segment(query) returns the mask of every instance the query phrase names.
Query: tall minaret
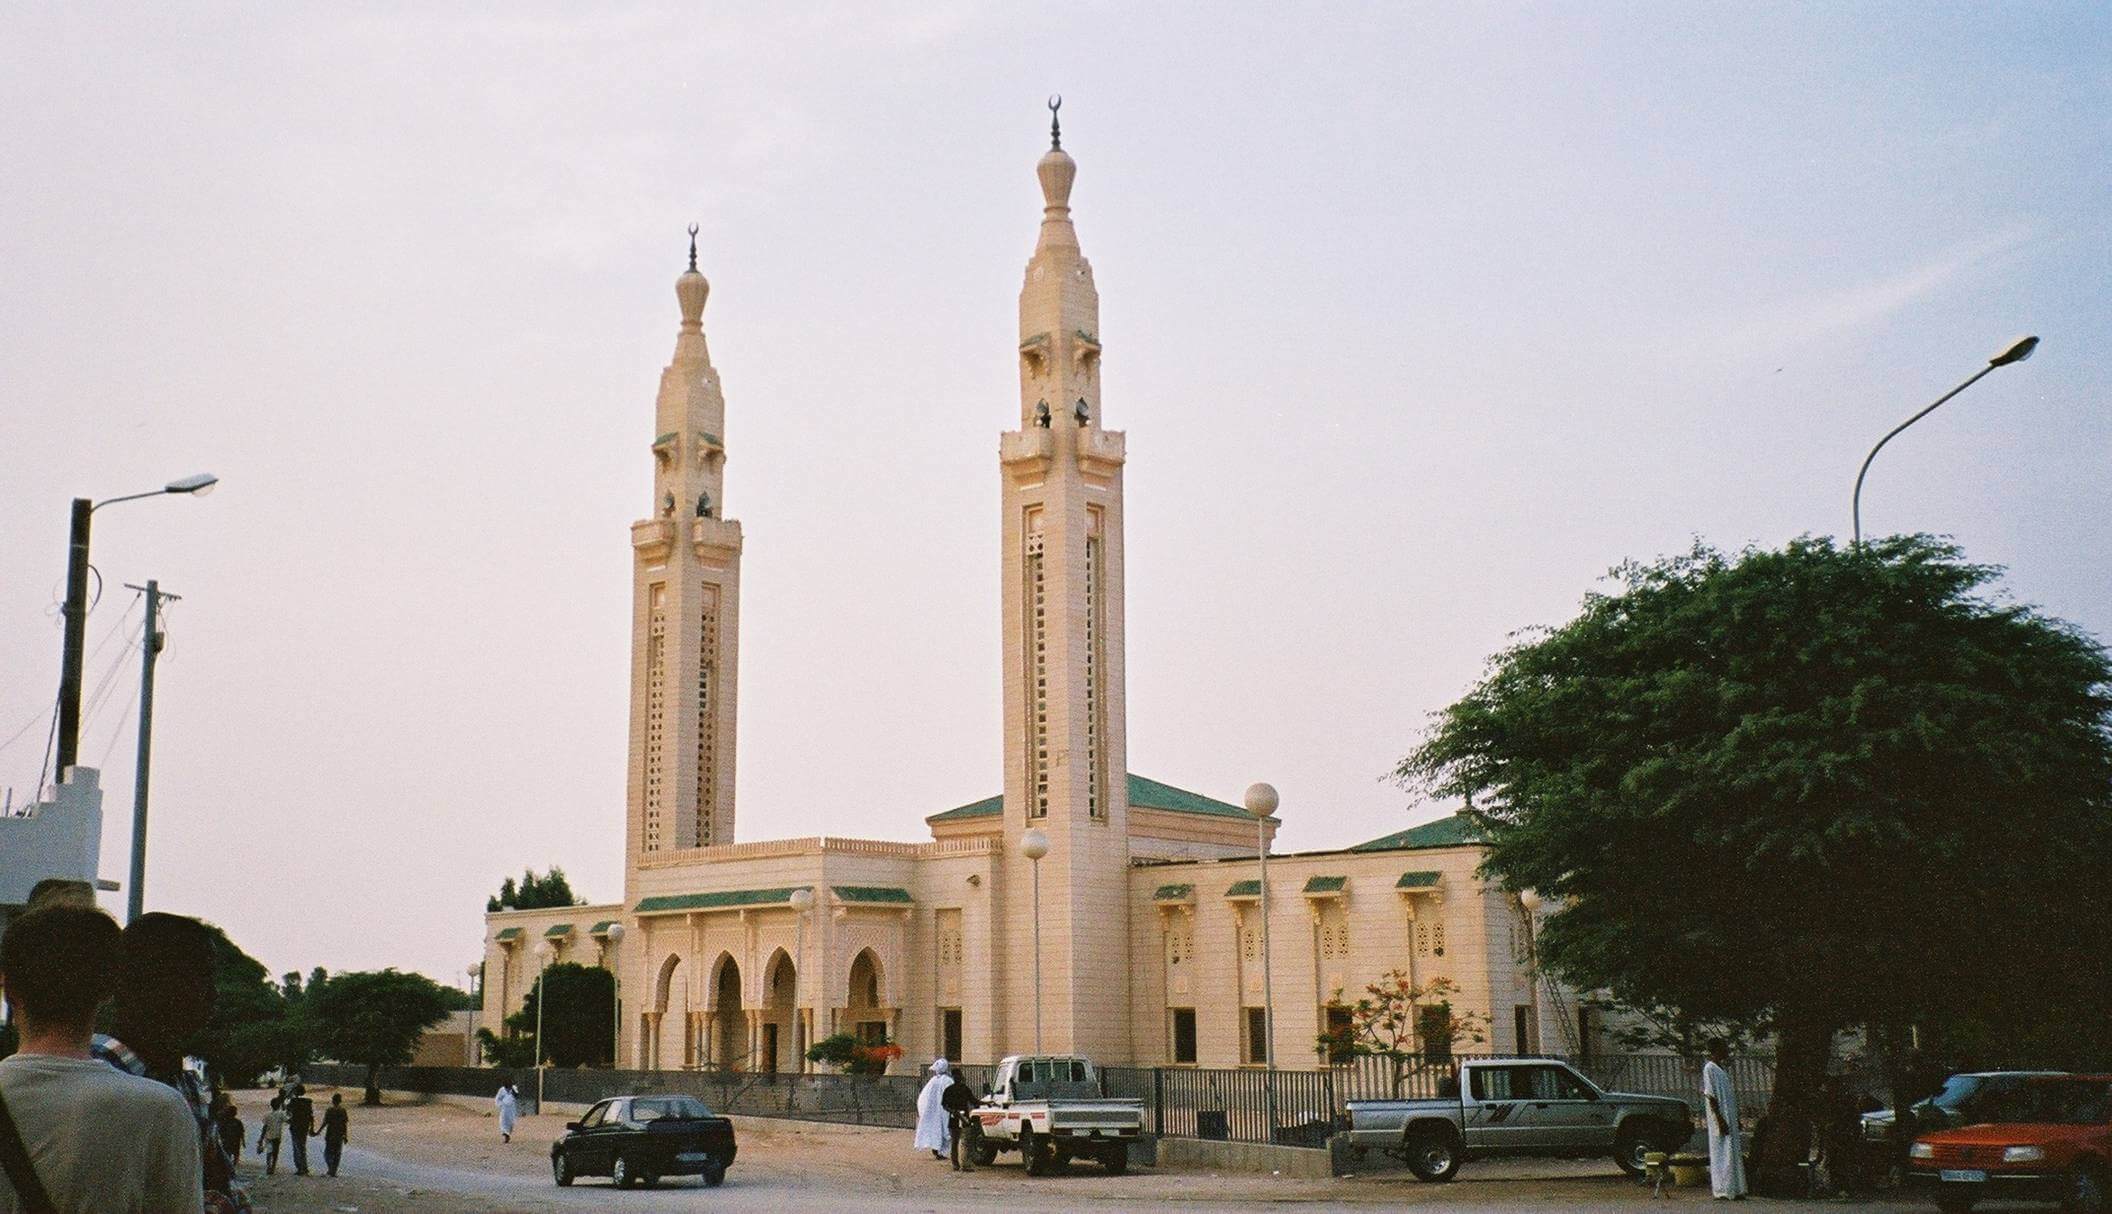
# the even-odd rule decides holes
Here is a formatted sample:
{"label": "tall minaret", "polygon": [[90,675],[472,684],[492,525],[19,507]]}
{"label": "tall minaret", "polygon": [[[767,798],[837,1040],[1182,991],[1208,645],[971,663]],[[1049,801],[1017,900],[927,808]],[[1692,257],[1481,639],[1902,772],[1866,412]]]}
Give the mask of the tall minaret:
{"label": "tall minaret", "polygon": [[[1036,166],[1045,210],[1020,297],[1021,428],[1002,436],[1006,897],[1010,922],[1030,931],[1030,870],[1017,853],[1018,838],[1029,827],[1046,832],[1051,848],[1041,864],[1044,1047],[1115,1061],[1130,1061],[1127,908],[1127,801],[1124,678],[1122,433],[1102,429],[1097,291],[1071,221],[1068,200],[1077,169],[1052,118],[1052,146]],[[1012,1018],[1004,1028],[1004,1050],[1033,1048],[1031,940],[1017,938],[1004,975]]]}
{"label": "tall minaret", "polygon": [[695,226],[690,228],[689,266],[674,284],[682,316],[672,362],[663,370],[656,408],[651,516],[632,525],[634,596],[626,870],[635,877],[636,860],[652,854],[733,842],[740,525],[723,517],[724,401],[700,322],[710,287],[696,266]]}

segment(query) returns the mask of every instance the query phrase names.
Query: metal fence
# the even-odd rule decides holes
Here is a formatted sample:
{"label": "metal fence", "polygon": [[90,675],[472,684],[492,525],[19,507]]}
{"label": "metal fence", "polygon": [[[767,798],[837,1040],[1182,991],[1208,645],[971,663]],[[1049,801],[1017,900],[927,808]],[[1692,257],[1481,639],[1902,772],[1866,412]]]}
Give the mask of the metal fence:
{"label": "metal fence", "polygon": [[[1454,1055],[1447,1057],[1359,1057],[1326,1069],[1267,1071],[1253,1068],[1109,1067],[1100,1070],[1103,1094],[1142,1101],[1148,1130],[1159,1136],[1320,1147],[1342,1125],[1349,1100],[1434,1098],[1455,1093],[1460,1061],[1525,1056],[1492,1054]],[[552,1068],[543,1076],[546,1100],[582,1106],[608,1097],[646,1092],[692,1094],[720,1113],[903,1128],[913,1127],[923,1075],[856,1075],[775,1073],[711,1069],[666,1071]],[[1700,1114],[1699,1061],[1669,1055],[1599,1054],[1564,1059],[1608,1090],[1682,1098]],[[488,1097],[507,1079],[519,1085],[523,1111],[536,1110],[533,1069],[418,1067],[383,1067],[377,1079],[383,1089]],[[1774,1080],[1772,1058],[1735,1058],[1731,1077],[1746,1116],[1764,1113]],[[358,1088],[365,1083],[365,1067],[314,1063],[303,1072],[308,1082]],[[965,1064],[956,1068],[979,1092],[989,1080],[992,1067]]]}

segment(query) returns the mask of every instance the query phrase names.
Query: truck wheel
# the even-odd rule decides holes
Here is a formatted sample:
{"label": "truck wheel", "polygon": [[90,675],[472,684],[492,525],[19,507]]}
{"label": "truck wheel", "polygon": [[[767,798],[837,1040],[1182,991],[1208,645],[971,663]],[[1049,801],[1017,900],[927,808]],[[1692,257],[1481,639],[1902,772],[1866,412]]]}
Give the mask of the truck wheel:
{"label": "truck wheel", "polygon": [[994,1164],[999,1152],[997,1144],[988,1140],[978,1133],[972,1137],[969,1144],[969,1159],[978,1167],[988,1167]]}
{"label": "truck wheel", "polygon": [[1622,1126],[1617,1133],[1614,1142],[1613,1159],[1622,1171],[1630,1176],[1640,1176],[1644,1170],[1644,1157],[1656,1149],[1652,1144],[1652,1135],[1646,1133],[1642,1125],[1634,1121]]}
{"label": "truck wheel", "polygon": [[1426,1182],[1447,1182],[1455,1176],[1461,1163],[1458,1145],[1451,1136],[1431,1131],[1412,1132],[1404,1142],[1406,1162],[1412,1173],[1420,1180]]}
{"label": "truck wheel", "polygon": [[1117,1142],[1103,1148],[1101,1161],[1109,1175],[1125,1175],[1128,1166],[1129,1152],[1126,1144]]}
{"label": "truck wheel", "polygon": [[1023,1128],[1020,1139],[1020,1147],[1027,1175],[1035,1177],[1045,1176],[1052,1170],[1053,1158],[1053,1148],[1030,1130]]}

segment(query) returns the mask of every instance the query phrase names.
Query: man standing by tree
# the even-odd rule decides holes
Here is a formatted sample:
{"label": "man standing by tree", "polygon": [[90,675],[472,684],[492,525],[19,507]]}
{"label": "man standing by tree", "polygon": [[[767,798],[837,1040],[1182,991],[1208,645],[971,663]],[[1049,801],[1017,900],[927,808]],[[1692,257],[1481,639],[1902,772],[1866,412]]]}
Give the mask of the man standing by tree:
{"label": "man standing by tree", "polygon": [[1705,1098],[1712,1194],[1717,1199],[1743,1199],[1747,1193],[1743,1154],[1743,1137],[1736,1094],[1729,1075],[1730,1050],[1726,1039],[1717,1036],[1708,1042],[1708,1060],[1703,1068],[1701,1090]]}

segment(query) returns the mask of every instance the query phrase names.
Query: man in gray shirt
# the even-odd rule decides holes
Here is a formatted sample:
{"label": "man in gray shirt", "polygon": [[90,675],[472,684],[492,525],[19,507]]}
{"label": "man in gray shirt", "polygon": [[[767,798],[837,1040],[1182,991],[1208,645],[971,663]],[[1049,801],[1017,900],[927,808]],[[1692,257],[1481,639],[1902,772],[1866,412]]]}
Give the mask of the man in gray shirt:
{"label": "man in gray shirt", "polygon": [[20,1052],[0,1062],[0,1137],[20,1141],[0,1141],[0,1214],[25,1214],[40,1207],[30,1193],[36,1189],[56,1214],[179,1214],[203,1209],[198,1136],[185,1100],[168,1086],[121,1072],[90,1056],[89,1041],[94,1011],[114,986],[119,940],[117,925],[98,909],[52,904],[16,918],[0,943],[0,975],[20,1033]]}

